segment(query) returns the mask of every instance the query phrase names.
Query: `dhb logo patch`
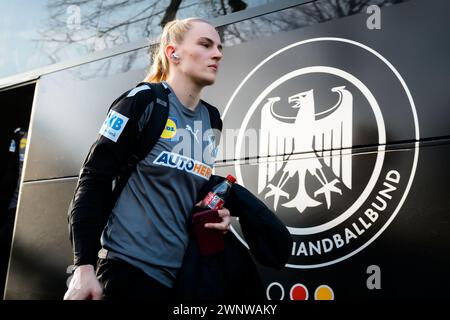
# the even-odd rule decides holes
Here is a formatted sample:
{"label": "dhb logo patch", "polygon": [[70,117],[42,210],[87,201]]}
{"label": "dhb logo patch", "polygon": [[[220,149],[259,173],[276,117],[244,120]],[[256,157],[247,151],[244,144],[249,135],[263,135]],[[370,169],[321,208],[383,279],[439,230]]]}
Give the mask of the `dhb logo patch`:
{"label": "dhb logo patch", "polygon": [[101,128],[99,133],[105,137],[117,143],[117,141],[121,134],[129,118],[115,111],[110,110],[106,119]]}

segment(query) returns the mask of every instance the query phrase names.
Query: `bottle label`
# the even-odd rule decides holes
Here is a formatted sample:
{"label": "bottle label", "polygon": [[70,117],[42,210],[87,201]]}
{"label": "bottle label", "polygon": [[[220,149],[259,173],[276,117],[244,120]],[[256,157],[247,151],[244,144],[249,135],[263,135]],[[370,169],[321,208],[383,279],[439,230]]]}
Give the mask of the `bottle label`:
{"label": "bottle label", "polygon": [[205,206],[208,207],[213,210],[220,209],[222,208],[224,203],[223,199],[219,197],[219,196],[212,192],[209,192],[205,198],[204,203]]}

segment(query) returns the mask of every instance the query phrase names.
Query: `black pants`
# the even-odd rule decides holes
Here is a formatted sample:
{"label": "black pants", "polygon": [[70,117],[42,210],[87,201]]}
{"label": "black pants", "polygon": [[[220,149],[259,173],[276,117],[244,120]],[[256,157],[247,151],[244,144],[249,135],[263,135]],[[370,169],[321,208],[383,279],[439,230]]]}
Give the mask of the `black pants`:
{"label": "black pants", "polygon": [[168,302],[172,296],[172,289],[162,284],[158,281],[149,276],[141,270],[123,261],[108,259],[99,259],[97,265],[97,276],[104,289],[104,300],[139,300],[162,301]]}

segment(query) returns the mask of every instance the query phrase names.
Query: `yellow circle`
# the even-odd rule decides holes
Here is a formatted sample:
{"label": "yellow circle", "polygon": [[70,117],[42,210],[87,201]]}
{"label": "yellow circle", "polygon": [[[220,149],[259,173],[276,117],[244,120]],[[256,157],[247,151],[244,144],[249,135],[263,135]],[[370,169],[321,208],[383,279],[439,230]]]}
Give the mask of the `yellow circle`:
{"label": "yellow circle", "polygon": [[22,138],[20,141],[20,149],[24,149],[26,146],[27,140],[26,138]]}
{"label": "yellow circle", "polygon": [[315,292],[315,300],[334,300],[334,293],[332,289],[328,286],[324,285],[322,285],[318,287]]}
{"label": "yellow circle", "polygon": [[166,123],[165,127],[161,135],[161,138],[170,139],[174,137],[176,133],[177,127],[175,121],[169,118]]}

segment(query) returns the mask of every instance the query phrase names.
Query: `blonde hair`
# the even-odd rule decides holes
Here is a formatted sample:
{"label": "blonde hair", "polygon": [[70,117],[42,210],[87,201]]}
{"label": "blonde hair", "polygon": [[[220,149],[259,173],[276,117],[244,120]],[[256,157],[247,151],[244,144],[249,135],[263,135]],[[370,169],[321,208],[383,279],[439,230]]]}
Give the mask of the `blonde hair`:
{"label": "blonde hair", "polygon": [[169,62],[167,57],[165,54],[165,48],[170,44],[176,43],[180,44],[183,42],[185,34],[192,28],[192,22],[198,21],[210,24],[208,21],[198,18],[188,18],[181,20],[174,20],[167,23],[164,27],[158,45],[152,55],[152,62],[150,72],[144,81],[151,82],[160,82],[166,80],[169,72]]}

